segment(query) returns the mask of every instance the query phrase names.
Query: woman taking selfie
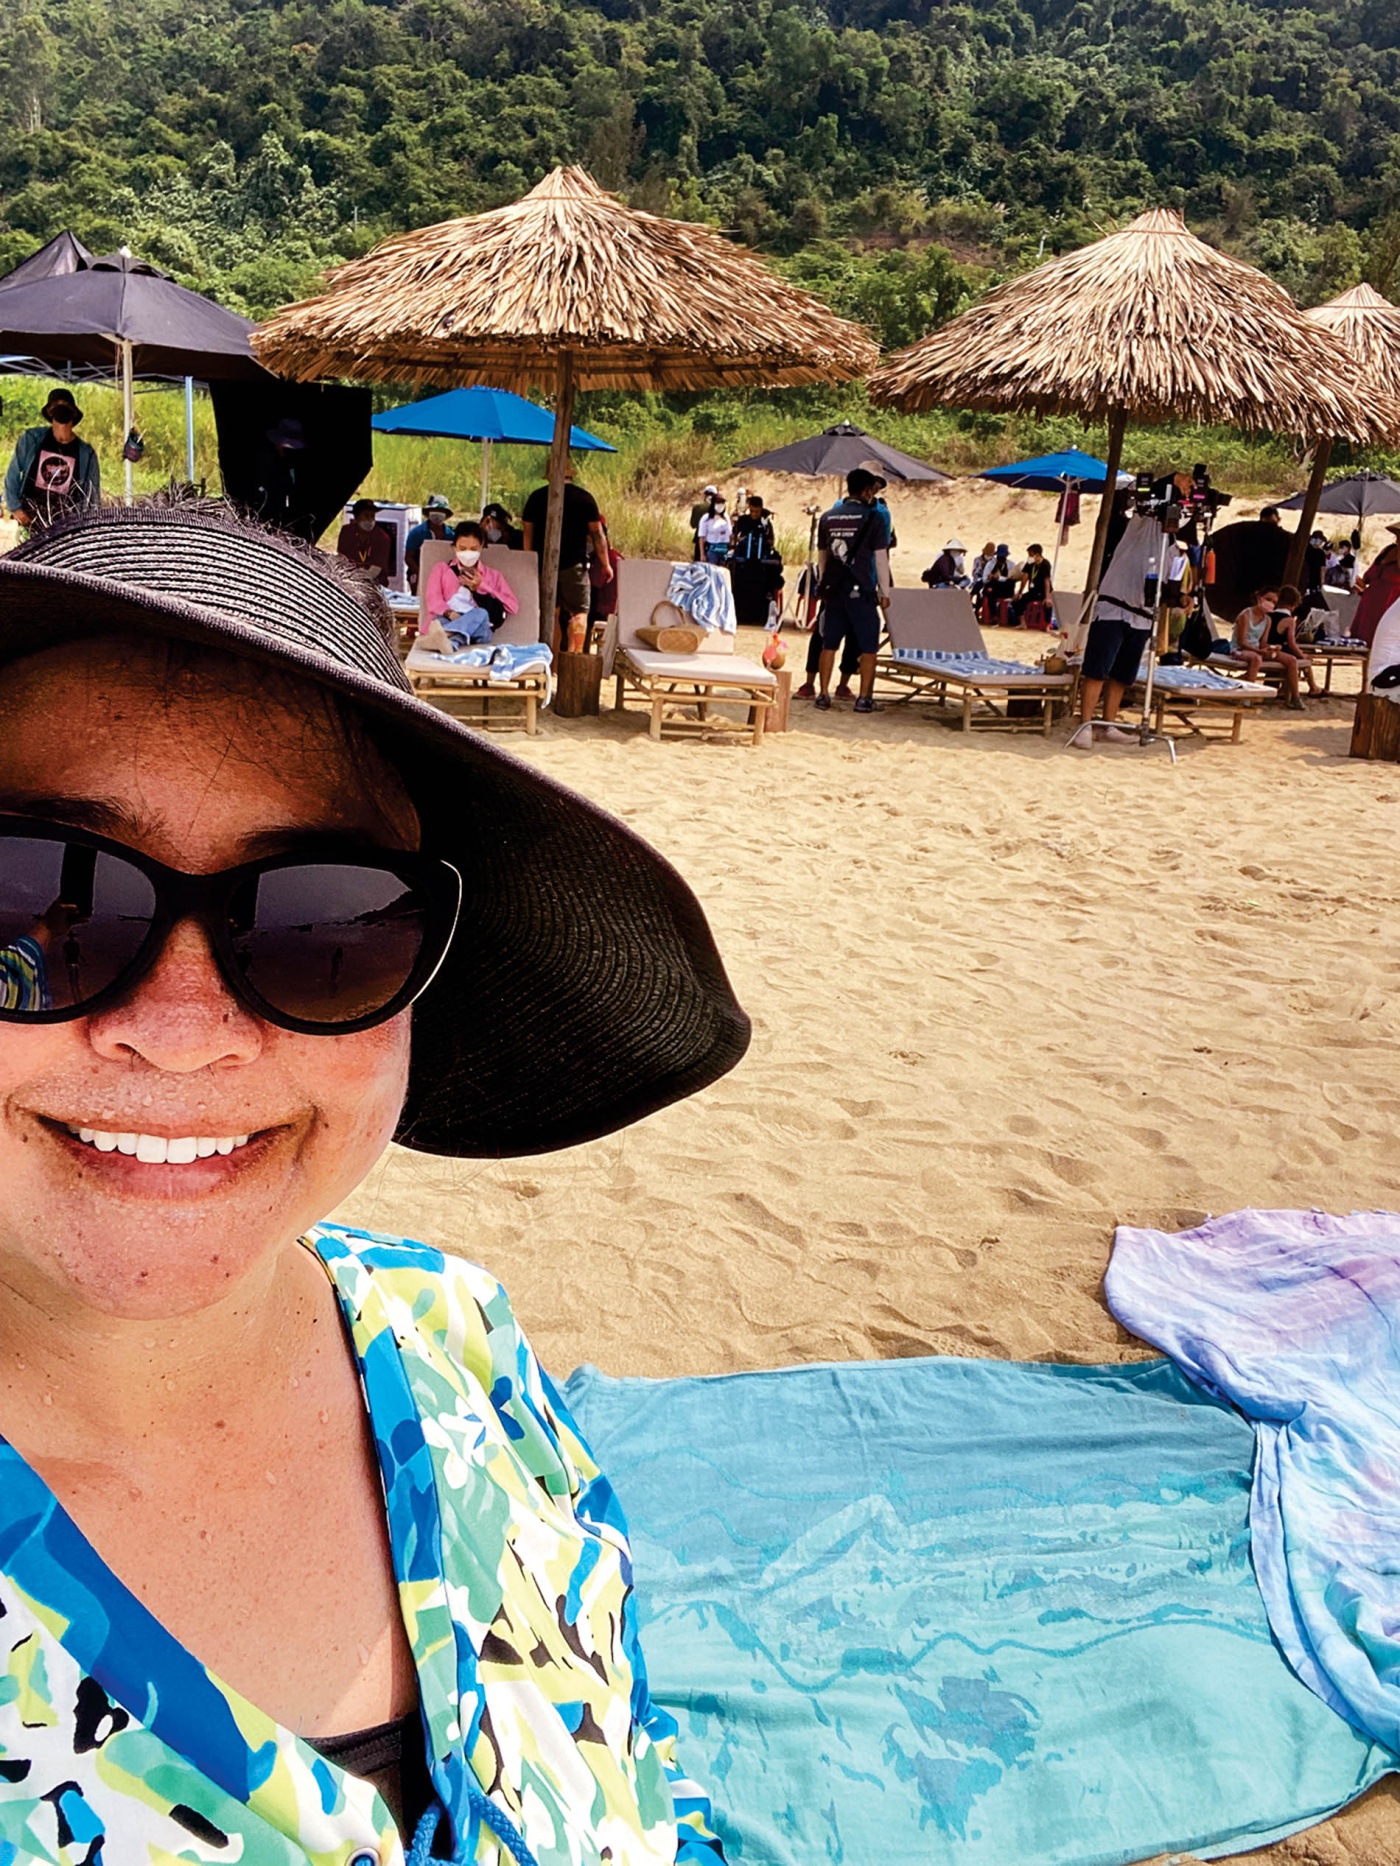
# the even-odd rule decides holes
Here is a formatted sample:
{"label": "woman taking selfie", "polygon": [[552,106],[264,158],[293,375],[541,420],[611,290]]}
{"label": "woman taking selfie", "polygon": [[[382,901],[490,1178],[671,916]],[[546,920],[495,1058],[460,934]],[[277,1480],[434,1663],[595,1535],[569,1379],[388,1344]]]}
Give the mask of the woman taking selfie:
{"label": "woman taking selfie", "polygon": [[393,1138],[429,1153],[484,1158],[544,1151],[604,1134],[713,1080],[741,1056],[748,1036],[696,901],[666,863],[619,824],[410,695],[373,590],[320,554],[202,510],[136,508],[62,524],[0,562],[0,1640],[0,1861],[117,1866],[228,1859],[244,1866],[389,1866],[438,1858],[503,1866],[657,1866],[719,1859],[703,1797],[680,1773],[671,1720],[650,1703],[636,1631],[626,1530],[612,1496],[490,1275],[431,1249],[323,1223]]}

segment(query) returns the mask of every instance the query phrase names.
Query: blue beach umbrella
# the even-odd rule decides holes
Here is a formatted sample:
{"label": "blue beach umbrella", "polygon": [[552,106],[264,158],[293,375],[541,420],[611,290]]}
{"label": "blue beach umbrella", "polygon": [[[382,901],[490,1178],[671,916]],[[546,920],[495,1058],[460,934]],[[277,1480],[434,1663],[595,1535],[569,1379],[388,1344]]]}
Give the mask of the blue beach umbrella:
{"label": "blue beach umbrella", "polygon": [[[1079,490],[1103,493],[1108,473],[1107,463],[1076,449],[1071,449],[985,470],[977,476],[1019,488],[1064,493],[1073,487]],[[1066,532],[1062,505],[1052,561],[1052,582],[1058,565],[1058,557]],[[1121,471],[1117,476],[1117,486],[1133,484],[1133,475]]]}
{"label": "blue beach umbrella", "polygon": [[[554,413],[510,391],[472,385],[379,413],[370,424],[378,432],[422,437],[470,440],[482,443],[481,503],[484,507],[489,496],[490,452],[493,443],[551,446],[554,434]],[[576,451],[617,451],[611,445],[575,426],[570,429],[570,448]]]}
{"label": "blue beach umbrella", "polygon": [[[1074,448],[986,470],[976,476],[1022,488],[1058,492],[1071,482],[1084,491],[1103,492],[1108,469],[1106,463]],[[1131,474],[1120,472],[1117,482],[1120,486],[1134,482]]]}

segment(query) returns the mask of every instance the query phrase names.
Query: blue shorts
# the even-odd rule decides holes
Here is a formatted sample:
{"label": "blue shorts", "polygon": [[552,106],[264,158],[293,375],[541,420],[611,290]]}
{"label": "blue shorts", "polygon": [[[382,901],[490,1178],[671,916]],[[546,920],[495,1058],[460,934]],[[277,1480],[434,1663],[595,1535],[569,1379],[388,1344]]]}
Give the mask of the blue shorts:
{"label": "blue shorts", "polygon": [[882,612],[876,599],[852,593],[826,600],[820,618],[821,643],[824,650],[836,650],[848,639],[860,655],[876,654],[882,627]]}

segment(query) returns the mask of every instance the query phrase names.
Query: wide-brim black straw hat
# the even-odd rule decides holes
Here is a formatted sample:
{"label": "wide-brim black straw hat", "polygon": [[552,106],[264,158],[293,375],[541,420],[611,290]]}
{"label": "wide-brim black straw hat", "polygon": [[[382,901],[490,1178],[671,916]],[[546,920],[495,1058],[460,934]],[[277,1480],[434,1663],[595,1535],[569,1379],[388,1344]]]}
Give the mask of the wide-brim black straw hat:
{"label": "wide-brim black straw hat", "polygon": [[449,1156],[499,1157],[543,1152],[599,1137],[700,1089],[733,1067],[748,1046],[749,1022],[734,998],[702,910],[686,883],[658,853],[613,817],[415,696],[391,645],[392,620],[381,596],[336,560],[224,511],[176,506],[112,508],[62,522],[0,560],[0,664],[79,638],[118,632],[147,633],[207,644],[317,682],[363,709],[376,740],[403,776],[422,821],[422,847],[453,862],[464,879],[464,903],[456,938],[434,982],[414,1008],[409,1089],[397,1138],[408,1147]]}

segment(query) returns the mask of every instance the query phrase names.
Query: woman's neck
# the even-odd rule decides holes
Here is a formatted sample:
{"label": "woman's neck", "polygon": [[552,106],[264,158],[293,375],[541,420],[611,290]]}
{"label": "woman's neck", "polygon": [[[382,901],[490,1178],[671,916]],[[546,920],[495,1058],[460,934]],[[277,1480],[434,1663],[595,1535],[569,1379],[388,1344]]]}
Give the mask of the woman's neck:
{"label": "woman's neck", "polygon": [[219,1302],[191,1314],[148,1318],[117,1317],[92,1309],[65,1290],[10,1277],[0,1258],[0,1430],[27,1456],[72,1456],[114,1440],[147,1443],[184,1440],[202,1424],[214,1425],[230,1409],[246,1419],[250,1410],[275,1409],[290,1366],[334,1311],[334,1296],[322,1270],[308,1252],[291,1243],[255,1268]]}

